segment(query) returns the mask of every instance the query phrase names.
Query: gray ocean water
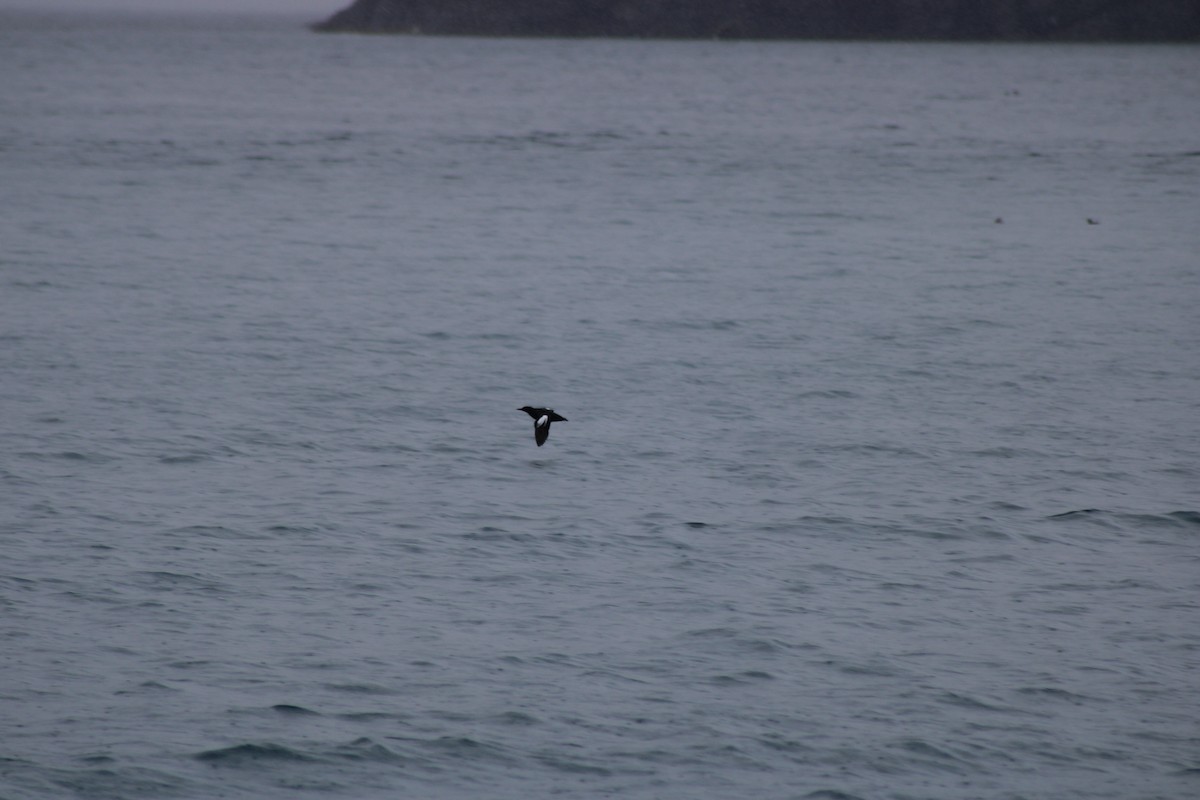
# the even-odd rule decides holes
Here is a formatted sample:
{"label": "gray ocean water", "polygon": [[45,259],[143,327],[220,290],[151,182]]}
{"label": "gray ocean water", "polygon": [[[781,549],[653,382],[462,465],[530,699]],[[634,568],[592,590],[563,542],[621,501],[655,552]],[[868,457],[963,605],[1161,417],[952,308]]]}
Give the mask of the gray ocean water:
{"label": "gray ocean water", "polygon": [[[6,14],[0,31],[0,798],[1188,798],[1200,791],[1200,62],[1197,47],[499,40],[315,36],[293,19],[45,17]],[[524,404],[551,406],[566,418],[539,450]]]}

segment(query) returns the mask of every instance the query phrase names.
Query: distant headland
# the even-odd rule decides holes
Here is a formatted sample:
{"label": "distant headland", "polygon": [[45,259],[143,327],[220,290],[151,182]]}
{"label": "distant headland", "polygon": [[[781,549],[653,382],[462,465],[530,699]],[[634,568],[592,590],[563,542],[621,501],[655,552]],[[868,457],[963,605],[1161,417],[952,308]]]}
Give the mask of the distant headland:
{"label": "distant headland", "polygon": [[1195,0],[355,0],[349,7],[312,26],[315,31],[333,32],[538,37],[600,37],[716,39],[881,39],[1014,41],[1200,41],[1200,3]]}

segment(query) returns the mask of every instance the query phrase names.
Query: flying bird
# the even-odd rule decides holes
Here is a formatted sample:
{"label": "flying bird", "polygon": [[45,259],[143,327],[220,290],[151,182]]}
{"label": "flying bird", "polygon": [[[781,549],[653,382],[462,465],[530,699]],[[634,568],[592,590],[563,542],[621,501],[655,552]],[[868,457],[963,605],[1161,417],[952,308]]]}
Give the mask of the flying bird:
{"label": "flying bird", "polygon": [[534,431],[536,444],[540,447],[545,443],[548,437],[551,422],[558,421],[569,421],[564,417],[560,416],[551,409],[527,406],[516,409],[526,413],[534,419]]}

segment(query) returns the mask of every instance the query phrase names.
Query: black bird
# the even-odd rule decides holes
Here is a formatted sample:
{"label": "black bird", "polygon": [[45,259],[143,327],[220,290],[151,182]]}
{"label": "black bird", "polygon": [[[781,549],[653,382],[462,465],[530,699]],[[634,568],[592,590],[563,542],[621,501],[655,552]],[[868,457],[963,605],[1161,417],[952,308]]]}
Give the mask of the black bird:
{"label": "black bird", "polygon": [[527,406],[516,409],[526,413],[534,419],[534,431],[536,444],[540,447],[545,443],[548,437],[551,422],[558,421],[569,421],[564,417],[560,416],[551,409]]}

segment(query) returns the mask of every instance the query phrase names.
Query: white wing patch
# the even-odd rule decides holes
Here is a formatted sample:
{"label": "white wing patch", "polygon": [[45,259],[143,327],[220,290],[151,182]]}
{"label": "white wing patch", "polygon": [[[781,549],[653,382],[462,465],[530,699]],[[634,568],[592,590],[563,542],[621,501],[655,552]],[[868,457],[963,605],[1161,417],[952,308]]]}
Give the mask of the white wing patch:
{"label": "white wing patch", "polygon": [[535,427],[540,428],[547,425],[549,421],[548,415],[543,415],[535,422]]}

